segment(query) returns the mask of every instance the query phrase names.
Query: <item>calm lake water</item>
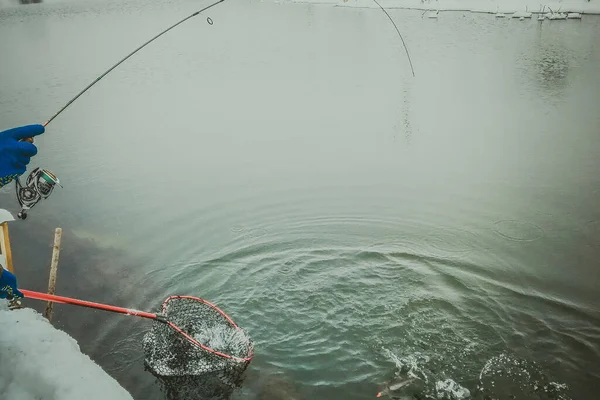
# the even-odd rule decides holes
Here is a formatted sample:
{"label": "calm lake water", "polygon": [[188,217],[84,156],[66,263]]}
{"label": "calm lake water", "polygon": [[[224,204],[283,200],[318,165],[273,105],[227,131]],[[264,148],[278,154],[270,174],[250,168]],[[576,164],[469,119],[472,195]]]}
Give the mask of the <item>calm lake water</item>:
{"label": "calm lake water", "polygon": [[[157,40],[104,79],[49,125],[45,135],[36,141],[41,153],[31,163],[54,171],[64,186],[30,212],[29,219],[11,224],[20,286],[40,291],[45,287],[54,226],[64,228],[58,294],[152,311],[170,294],[197,295],[217,304],[254,338],[257,353],[243,388],[234,399],[372,399],[396,373],[418,375],[428,382],[420,398],[464,398],[467,388],[472,398],[525,399],[596,399],[600,376],[600,17],[586,16],[580,21],[497,20],[491,15],[450,12],[433,21],[414,11],[390,10],[409,47],[417,76],[413,78],[399,37],[381,10],[270,2],[229,0]],[[163,29],[209,3],[193,1],[51,1],[23,7],[5,0],[0,9],[0,128],[42,122],[114,62]],[[165,394],[144,369],[141,339],[151,325],[142,319],[58,305],[54,323],[74,336],[84,350],[138,399],[163,399]],[[0,205],[17,213],[12,185],[0,192]]]}

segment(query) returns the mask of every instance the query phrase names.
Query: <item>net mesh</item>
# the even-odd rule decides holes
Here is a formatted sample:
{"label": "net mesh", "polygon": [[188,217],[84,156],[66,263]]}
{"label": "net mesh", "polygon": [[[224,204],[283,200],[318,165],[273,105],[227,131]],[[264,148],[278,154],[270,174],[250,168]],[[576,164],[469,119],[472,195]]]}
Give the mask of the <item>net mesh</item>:
{"label": "net mesh", "polygon": [[[251,339],[224,314],[213,305],[198,298],[183,296],[174,296],[164,301],[162,313],[171,324],[155,321],[150,331],[144,336],[143,345],[145,356],[145,366],[160,382],[169,399],[227,399],[234,389],[240,386],[244,378],[245,371],[252,357],[253,345]],[[175,325],[196,342],[192,341],[170,324]]]}

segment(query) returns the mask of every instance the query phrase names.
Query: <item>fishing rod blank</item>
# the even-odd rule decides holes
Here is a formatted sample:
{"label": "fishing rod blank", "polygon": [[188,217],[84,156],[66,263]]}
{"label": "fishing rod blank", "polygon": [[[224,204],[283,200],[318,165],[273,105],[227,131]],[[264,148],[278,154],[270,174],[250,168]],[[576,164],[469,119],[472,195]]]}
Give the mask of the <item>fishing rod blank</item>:
{"label": "fishing rod blank", "polygon": [[[159,37],[176,27],[184,22],[217,5],[225,1],[226,0],[219,0],[200,10],[195,12],[174,24],[149,40],[136,49],[119,61],[98,77],[68,102],[42,125],[45,127],[51,122],[75,101],[83,94],[113,70],[144,47],[152,42]],[[208,18],[207,21],[212,26],[212,19]]]}
{"label": "fishing rod blank", "polygon": [[397,26],[387,11],[380,4],[377,0],[373,0],[386,15],[391,22],[394,26],[398,34],[401,39],[406,52],[411,69],[413,77],[415,76],[415,74],[411,58],[407,47],[403,37],[400,32]]}

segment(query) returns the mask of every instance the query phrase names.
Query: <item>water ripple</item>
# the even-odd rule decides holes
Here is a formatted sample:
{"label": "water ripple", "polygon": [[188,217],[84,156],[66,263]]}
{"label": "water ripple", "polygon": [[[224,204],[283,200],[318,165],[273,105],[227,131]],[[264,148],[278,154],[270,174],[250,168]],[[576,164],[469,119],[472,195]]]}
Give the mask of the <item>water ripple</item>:
{"label": "water ripple", "polygon": [[425,242],[436,248],[443,251],[453,253],[465,253],[474,250],[475,243],[479,242],[476,235],[468,231],[460,230],[439,229],[431,232],[425,237]]}
{"label": "water ripple", "polygon": [[500,236],[507,239],[517,241],[534,241],[540,238],[544,235],[543,229],[539,226],[530,222],[519,220],[501,220],[494,223],[494,232]]}

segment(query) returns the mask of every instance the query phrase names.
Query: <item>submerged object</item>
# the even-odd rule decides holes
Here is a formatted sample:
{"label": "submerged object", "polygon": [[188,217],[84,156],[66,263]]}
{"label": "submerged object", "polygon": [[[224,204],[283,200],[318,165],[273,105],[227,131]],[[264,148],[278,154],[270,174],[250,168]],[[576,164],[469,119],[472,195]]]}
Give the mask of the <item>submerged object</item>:
{"label": "submerged object", "polygon": [[412,398],[414,394],[415,394],[423,390],[424,386],[424,382],[420,379],[415,377],[403,377],[397,376],[381,391],[377,394],[377,398],[387,395],[393,398]]}
{"label": "submerged object", "polygon": [[437,19],[439,14],[439,10],[435,11],[437,12],[433,12],[429,13],[428,18],[435,19]]}

